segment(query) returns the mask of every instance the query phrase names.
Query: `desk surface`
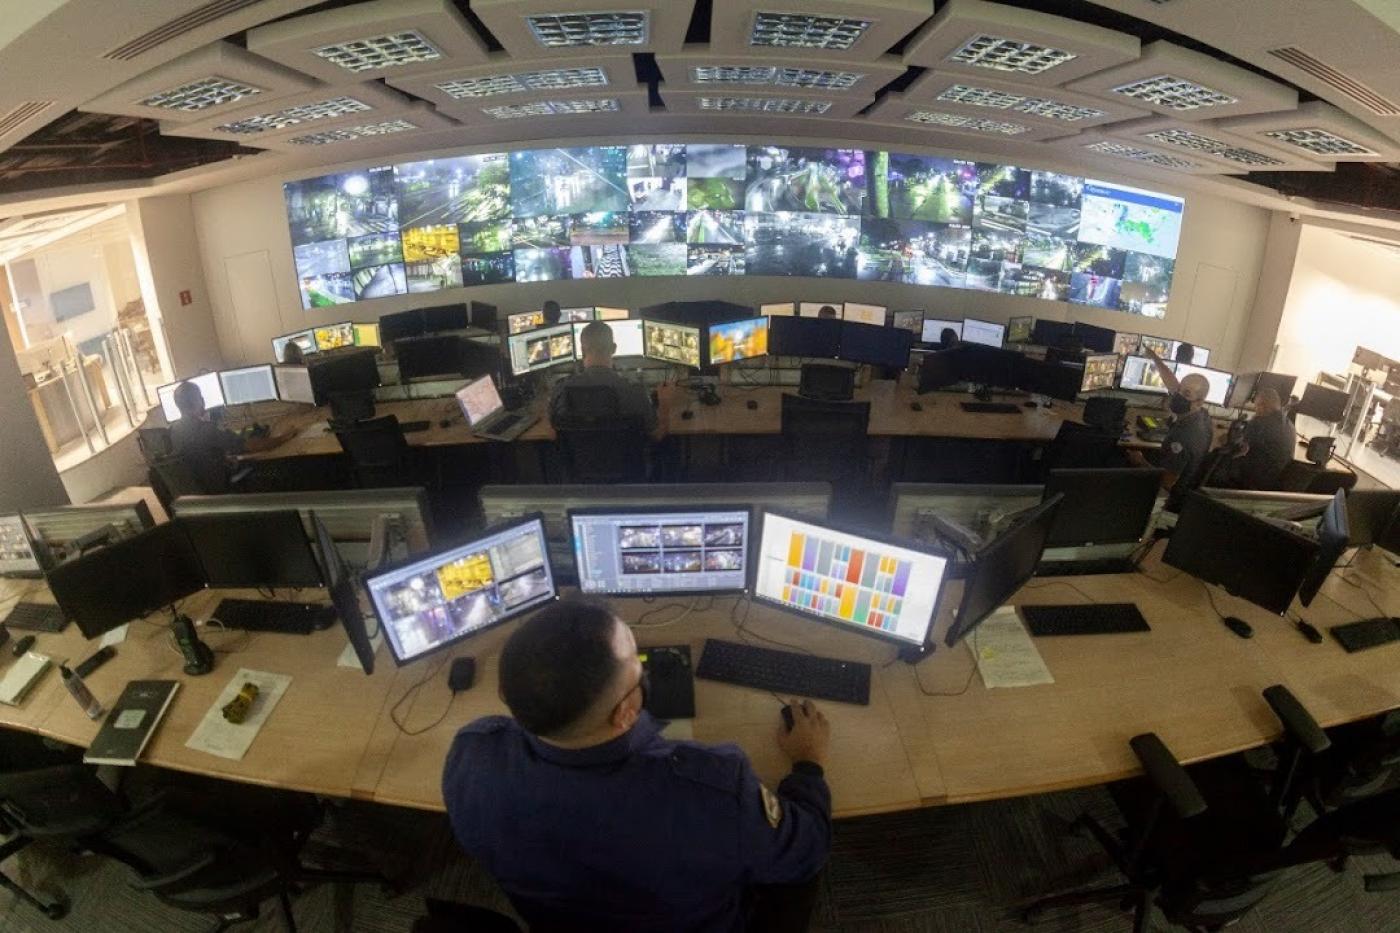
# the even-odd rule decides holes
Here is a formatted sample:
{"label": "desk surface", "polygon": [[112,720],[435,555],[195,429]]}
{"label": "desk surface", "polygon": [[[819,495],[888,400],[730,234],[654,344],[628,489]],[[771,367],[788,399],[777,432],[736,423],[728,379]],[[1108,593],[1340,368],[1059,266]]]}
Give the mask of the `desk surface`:
{"label": "desk surface", "polygon": [[[1326,727],[1400,708],[1400,643],[1349,656],[1329,637],[1320,646],[1307,643],[1289,623],[1239,600],[1216,594],[1221,611],[1249,620],[1257,635],[1242,641],[1218,623],[1201,583],[1153,559],[1140,574],[1032,581],[1011,600],[1016,603],[1136,601],[1153,630],[1148,633],[1036,639],[1055,684],[988,691],[972,670],[971,643],[938,650],[915,668],[896,660],[892,645],[754,605],[742,620],[748,633],[821,653],[873,665],[871,705],[823,704],[834,725],[829,775],[836,813],[843,816],[1022,795],[1111,781],[1137,772],[1127,739],[1154,730],[1184,761],[1200,760],[1263,744],[1280,732],[1260,692],[1273,683],[1286,684]],[[498,653],[514,622],[490,631],[438,656],[398,669],[382,649],[372,678],[334,663],[347,642],[338,627],[306,636],[204,631],[218,661],[213,674],[188,678],[162,619],[133,623],[115,658],[88,678],[91,689],[109,707],[130,678],[172,678],[183,686],[143,758],[153,765],[237,780],[428,809],[442,808],[439,783],[444,754],[457,727],[479,716],[504,711],[496,690]],[[227,761],[184,747],[201,717],[240,666],[291,674],[293,683],[243,760]],[[744,748],[765,780],[776,783],[786,769],[774,741],[779,703],[767,692],[697,680],[697,719],[675,726],[703,742],[734,741]],[[0,706],[0,723],[86,746],[97,732],[50,671],[19,707]],[[638,624],[637,637],[643,647],[687,643],[697,659],[705,637],[735,638],[731,599],[670,625]],[[1333,575],[1304,617],[1323,628],[1375,613],[1359,590]],[[1366,552],[1346,571],[1390,613],[1400,613],[1400,573],[1381,552]],[[72,626],[60,635],[39,635],[35,649],[58,660],[83,658],[96,648]],[[453,700],[446,689],[446,662],[457,655],[477,658],[477,684]],[[189,599],[184,608],[197,620],[207,617],[221,594],[210,592]],[[35,587],[28,599],[47,599],[40,584],[3,580],[0,601]],[[622,618],[635,623],[650,606],[631,599],[613,603]],[[941,639],[959,595],[953,583],[935,630]],[[389,718],[394,706],[406,728],[417,731],[443,716],[441,723],[417,736],[405,735]],[[0,669],[12,662],[8,652],[0,652]]]}

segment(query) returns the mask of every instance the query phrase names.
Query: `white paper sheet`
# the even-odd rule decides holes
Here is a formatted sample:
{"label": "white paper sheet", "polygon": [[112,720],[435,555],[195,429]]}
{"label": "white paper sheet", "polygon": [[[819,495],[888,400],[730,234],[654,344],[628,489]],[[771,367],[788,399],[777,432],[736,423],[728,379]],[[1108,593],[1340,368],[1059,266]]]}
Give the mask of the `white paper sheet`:
{"label": "white paper sheet", "polygon": [[1054,680],[1013,606],[1003,606],[992,613],[975,629],[972,636],[980,674],[986,688],[1029,686],[1054,683]]}
{"label": "white paper sheet", "polygon": [[[232,760],[241,760],[292,680],[291,676],[243,668],[239,670],[211,706],[185,745],[189,748]],[[222,710],[249,681],[258,687],[259,693],[243,723],[235,724],[223,719]]]}
{"label": "white paper sheet", "polygon": [[118,645],[125,641],[128,633],[129,623],[120,626],[105,633],[102,637],[100,641],[99,647],[105,647]]}

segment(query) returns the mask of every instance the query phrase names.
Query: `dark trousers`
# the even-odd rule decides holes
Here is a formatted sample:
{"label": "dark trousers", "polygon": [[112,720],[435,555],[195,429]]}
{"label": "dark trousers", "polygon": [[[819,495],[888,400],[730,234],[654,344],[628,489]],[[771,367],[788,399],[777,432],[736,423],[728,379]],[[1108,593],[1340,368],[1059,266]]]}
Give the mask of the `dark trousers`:
{"label": "dark trousers", "polygon": [[756,933],[805,933],[809,927],[816,900],[824,873],[819,873],[804,883],[785,885],[756,885],[746,890],[747,913],[746,930]]}

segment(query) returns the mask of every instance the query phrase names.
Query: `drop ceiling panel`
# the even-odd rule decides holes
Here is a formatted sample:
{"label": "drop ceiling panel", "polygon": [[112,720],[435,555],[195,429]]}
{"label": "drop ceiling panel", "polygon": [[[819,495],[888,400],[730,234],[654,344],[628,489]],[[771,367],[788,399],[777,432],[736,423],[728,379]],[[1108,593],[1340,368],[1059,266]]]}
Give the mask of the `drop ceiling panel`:
{"label": "drop ceiling panel", "polygon": [[716,116],[741,116],[749,118],[751,127],[762,131],[761,121],[769,117],[793,117],[829,120],[854,118],[867,102],[851,96],[817,91],[799,92],[784,88],[741,88],[728,87],[709,90],[688,89],[680,90],[663,89],[662,95],[668,114]]}
{"label": "drop ceiling panel", "polygon": [[856,61],[877,62],[898,42],[933,15],[933,0],[714,0],[710,29],[710,49],[717,54],[746,55],[776,58],[803,58],[814,55]]}
{"label": "drop ceiling panel", "polygon": [[289,19],[249,31],[249,50],[331,84],[440,70],[450,63],[473,64],[486,61],[486,47],[449,0],[376,0]]}
{"label": "drop ceiling panel", "polygon": [[1090,127],[1148,116],[1150,111],[1062,89],[997,79],[986,76],[930,71],[913,81],[905,92],[906,101],[927,103],[953,112],[1055,126],[1067,134]]}
{"label": "drop ceiling panel", "polygon": [[513,59],[548,58],[562,56],[592,57],[597,55],[645,52],[678,52],[682,47],[691,16],[693,0],[473,0],[471,8]]}
{"label": "drop ceiling panel", "polygon": [[368,118],[357,115],[293,128],[276,135],[261,136],[251,144],[264,149],[301,152],[310,150],[336,153],[354,143],[361,143],[386,137],[449,129],[458,125],[456,121],[436,112],[431,105],[420,101],[404,110],[390,114],[383,113]]}
{"label": "drop ceiling panel", "polygon": [[969,113],[944,107],[936,103],[912,100],[907,93],[890,92],[867,112],[869,122],[897,126],[909,131],[922,130],[976,136],[985,139],[1013,140],[1017,142],[1034,142],[1074,134],[1074,130],[1063,125],[1048,125],[1019,119],[1018,114],[987,110]]}
{"label": "drop ceiling panel", "polygon": [[999,77],[1030,81],[1041,87],[1058,85],[1138,58],[1141,44],[1137,37],[1043,13],[975,0],[951,0],[909,43],[903,58],[909,64],[980,77]]}
{"label": "drop ceiling panel", "polygon": [[875,62],[856,62],[849,60],[805,56],[799,61],[748,55],[688,54],[676,56],[658,56],[657,62],[663,76],[662,89],[699,89],[707,91],[781,93],[786,91],[815,92],[857,96],[867,103],[874,99],[876,90],[905,73],[906,68],[897,57],[886,56]]}
{"label": "drop ceiling panel", "polygon": [[1236,136],[1211,122],[1197,121],[1189,122],[1170,117],[1151,117],[1106,128],[1104,132],[1111,136],[1132,142],[1151,145],[1188,157],[1218,162],[1235,169],[1247,171],[1301,171],[1330,170],[1333,166],[1287,152],[1266,143]]}
{"label": "drop ceiling panel", "polygon": [[634,81],[629,89],[615,88],[581,89],[551,92],[538,92],[530,96],[505,99],[489,98],[457,102],[452,106],[442,108],[443,113],[462,123],[475,126],[498,125],[519,127],[524,135],[526,126],[552,126],[572,118],[578,121],[570,130],[586,126],[588,120],[625,116],[633,118],[643,117],[650,111],[646,91],[638,91]]}
{"label": "drop ceiling panel", "polygon": [[614,90],[634,91],[637,85],[634,63],[630,56],[608,57],[591,56],[587,61],[579,58],[512,60],[502,58],[490,64],[466,68],[455,68],[402,78],[392,77],[386,80],[390,85],[445,108],[463,108],[549,94],[579,95],[583,93],[602,95]]}
{"label": "drop ceiling panel", "polygon": [[1135,164],[1144,169],[1191,175],[1219,175],[1242,174],[1247,170],[1241,167],[1233,168],[1223,163],[1199,157],[1196,153],[1177,151],[1170,147],[1147,144],[1143,142],[1110,136],[1098,129],[1074,136],[1050,141],[1045,144],[1074,159],[1099,157],[1120,165]]}
{"label": "drop ceiling panel", "polygon": [[1260,141],[1305,158],[1328,162],[1375,162],[1400,160],[1400,145],[1345,112],[1322,101],[1312,101],[1301,105],[1296,111],[1250,116],[1221,122],[1221,126],[1239,136]]}
{"label": "drop ceiling panel", "polygon": [[326,125],[350,116],[368,123],[379,122],[384,114],[400,112],[409,107],[410,99],[375,82],[327,87],[317,87],[273,100],[264,101],[232,111],[182,124],[161,123],[161,131],[164,135],[187,136],[224,140],[256,147],[258,138],[281,136],[287,129]]}

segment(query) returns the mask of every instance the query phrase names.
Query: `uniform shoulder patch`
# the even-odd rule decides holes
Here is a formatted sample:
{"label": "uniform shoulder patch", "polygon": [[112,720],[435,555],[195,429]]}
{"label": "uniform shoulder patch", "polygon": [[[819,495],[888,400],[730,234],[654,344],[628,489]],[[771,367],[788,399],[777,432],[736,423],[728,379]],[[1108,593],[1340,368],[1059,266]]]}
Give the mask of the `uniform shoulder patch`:
{"label": "uniform shoulder patch", "polygon": [[769,790],[765,785],[760,782],[759,786],[765,817],[772,828],[777,829],[781,824],[783,813],[781,801],[776,794]]}
{"label": "uniform shoulder patch", "polygon": [[1184,445],[1178,441],[1173,441],[1170,445],[1171,452],[1175,454],[1179,454],[1184,450]]}

